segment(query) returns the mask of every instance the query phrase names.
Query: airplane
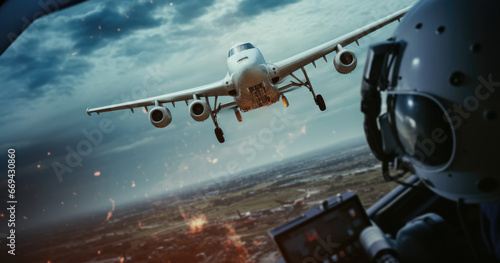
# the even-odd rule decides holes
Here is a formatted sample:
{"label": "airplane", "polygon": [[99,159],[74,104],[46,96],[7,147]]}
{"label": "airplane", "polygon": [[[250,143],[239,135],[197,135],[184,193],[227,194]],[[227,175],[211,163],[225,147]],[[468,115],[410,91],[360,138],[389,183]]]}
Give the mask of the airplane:
{"label": "airplane", "polygon": [[[374,31],[399,19],[411,8],[408,7],[338,38],[337,38],[286,59],[273,63],[267,63],[259,50],[255,46],[248,42],[239,43],[232,46],[228,53],[227,64],[227,73],[225,78],[219,81],[202,86],[163,95],[101,107],[87,108],[87,114],[98,113],[128,109],[134,112],[134,108],[143,107],[148,112],[148,106],[153,106],[148,115],[151,123],[158,128],[164,128],[172,122],[172,116],[168,108],[163,105],[170,102],[175,108],[175,102],[184,101],[188,106],[188,101],[193,100],[189,105],[190,116],[196,121],[201,122],[211,117],[215,127],[215,135],[220,143],[224,142],[224,134],[217,121],[217,115],[222,109],[233,108],[238,122],[242,121],[241,111],[244,112],[268,106],[277,102],[281,98],[285,108],[290,105],[284,93],[300,87],[306,87],[312,94],[314,101],[322,112],[327,108],[322,96],[315,93],[304,67],[310,63],[316,68],[316,61],[322,58],[327,62],[326,55],[336,52],[333,62],[335,69],[342,74],[348,74],[356,68],[357,59],[354,53],[344,47],[354,42],[359,46],[358,40]],[[227,96],[233,98],[233,102],[217,105],[218,97]],[[300,69],[306,80],[304,81],[298,78],[294,73]],[[285,79],[290,76],[296,81],[291,80],[287,85],[283,83]],[[213,108],[210,104],[209,97],[214,97]]]}
{"label": "airplane", "polygon": [[[306,203],[306,199],[307,200],[312,196],[310,195],[316,194],[321,192],[321,190],[316,190],[310,191],[308,187],[307,189],[297,189],[297,191],[302,192],[305,194],[303,196],[292,201],[275,200],[275,202],[281,204],[283,208],[284,207],[288,207],[299,208],[305,207],[308,203]],[[318,203],[319,204],[321,202],[314,202],[314,204]]]}

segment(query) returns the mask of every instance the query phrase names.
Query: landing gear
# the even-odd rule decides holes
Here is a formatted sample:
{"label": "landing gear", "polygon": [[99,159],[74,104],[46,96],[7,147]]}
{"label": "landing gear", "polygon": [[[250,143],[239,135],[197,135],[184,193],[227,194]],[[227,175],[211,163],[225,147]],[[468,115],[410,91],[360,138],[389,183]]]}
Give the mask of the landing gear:
{"label": "landing gear", "polygon": [[287,99],[283,94],[282,96],[282,100],[285,107],[288,107],[289,105],[289,103]]}
{"label": "landing gear", "polygon": [[[295,83],[293,82],[289,85],[296,86],[303,86],[307,87],[312,94],[315,102],[318,106],[321,111],[327,110],[326,109],[326,105],[322,96],[318,94],[319,95],[316,95],[311,84],[308,76],[304,68],[302,66],[301,69],[306,79],[305,83],[298,78],[292,73],[290,75],[298,81],[300,83]],[[286,99],[283,95],[284,100]],[[288,103],[284,105],[287,106]]]}
{"label": "landing gear", "polygon": [[223,136],[224,134],[221,128],[220,127],[216,127],[214,131],[217,138],[220,143],[224,143],[225,141],[224,137]]}
{"label": "landing gear", "polygon": [[[215,98],[214,107],[211,113],[211,115],[213,122],[215,126],[216,127],[214,131],[217,139],[220,143],[224,143],[225,141],[224,137],[224,133],[220,127],[217,121],[217,115],[219,111],[225,108],[232,107],[236,105],[236,103],[235,102],[229,103],[223,105],[219,104],[217,107],[217,101],[218,97],[216,95]],[[237,108],[235,108],[235,113],[237,117],[238,121],[242,121],[241,113],[239,112]],[[207,96],[206,100],[209,105],[211,105],[210,104]]]}
{"label": "landing gear", "polygon": [[234,108],[234,110],[236,117],[238,121],[238,122],[242,122],[242,116],[240,111],[236,108]]}
{"label": "landing gear", "polygon": [[318,94],[316,97],[315,101],[321,111],[322,111],[326,110],[326,106],[324,100],[322,96]]}

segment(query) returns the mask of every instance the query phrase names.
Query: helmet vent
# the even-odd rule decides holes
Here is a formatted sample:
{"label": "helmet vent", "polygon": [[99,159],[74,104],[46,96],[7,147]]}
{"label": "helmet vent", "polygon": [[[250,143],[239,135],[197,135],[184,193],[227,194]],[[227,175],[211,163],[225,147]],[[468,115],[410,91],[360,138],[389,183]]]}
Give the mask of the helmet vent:
{"label": "helmet vent", "polygon": [[439,35],[443,34],[445,30],[445,27],[444,26],[440,26],[439,28],[438,26],[436,33]]}
{"label": "helmet vent", "polygon": [[465,79],[465,77],[463,73],[459,71],[456,71],[452,73],[450,77],[450,83],[454,86],[459,86],[463,84]]}
{"label": "helmet vent", "polygon": [[475,43],[470,46],[470,50],[475,53],[479,53],[480,52],[482,48],[481,44],[476,42],[477,43]]}

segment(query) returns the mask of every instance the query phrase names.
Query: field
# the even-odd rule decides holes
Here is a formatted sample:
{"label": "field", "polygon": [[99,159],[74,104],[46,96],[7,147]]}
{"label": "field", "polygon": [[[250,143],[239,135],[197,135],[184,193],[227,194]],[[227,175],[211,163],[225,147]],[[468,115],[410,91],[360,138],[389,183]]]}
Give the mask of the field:
{"label": "field", "polygon": [[294,166],[288,165],[260,170],[241,177],[207,187],[202,191],[195,187],[190,191],[169,195],[144,204],[135,204],[114,212],[108,220],[96,222],[88,219],[76,219],[61,228],[47,229],[29,237],[20,249],[27,252],[22,254],[18,259],[31,262],[213,262],[275,262],[279,256],[279,252],[267,232],[271,229],[292,219],[305,211],[338,193],[352,191],[358,194],[366,209],[397,185],[392,182],[383,182],[379,164],[365,147],[359,147],[346,154],[321,154],[302,161]]}

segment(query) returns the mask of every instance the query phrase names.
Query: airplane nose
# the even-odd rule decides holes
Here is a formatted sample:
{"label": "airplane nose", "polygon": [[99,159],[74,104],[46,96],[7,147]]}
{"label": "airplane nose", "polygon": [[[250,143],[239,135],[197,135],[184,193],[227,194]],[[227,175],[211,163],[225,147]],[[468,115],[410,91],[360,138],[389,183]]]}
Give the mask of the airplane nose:
{"label": "airplane nose", "polygon": [[239,84],[242,86],[247,87],[251,87],[261,83],[263,81],[262,74],[258,69],[254,68],[249,68],[245,70],[244,70],[239,80]]}

